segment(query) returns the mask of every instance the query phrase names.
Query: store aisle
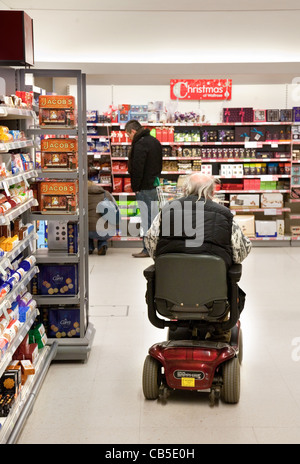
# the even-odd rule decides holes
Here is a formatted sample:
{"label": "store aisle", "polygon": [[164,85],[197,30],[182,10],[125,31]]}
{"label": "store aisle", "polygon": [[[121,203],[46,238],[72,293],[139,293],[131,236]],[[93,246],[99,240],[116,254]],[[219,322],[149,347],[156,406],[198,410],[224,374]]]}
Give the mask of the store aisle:
{"label": "store aisle", "polygon": [[[211,408],[206,394],[191,394],[187,392],[177,392],[171,395],[166,403],[147,401],[143,397],[141,379],[144,359],[150,346],[166,337],[164,331],[155,328],[148,322],[144,298],[145,288],[143,269],[153,262],[149,259],[135,259],[131,257],[132,249],[109,249],[107,256],[90,256],[90,313],[96,332],[93,348],[87,363],[53,363],[19,440],[20,444],[56,443],[81,444],[99,443],[110,444],[133,443],[177,444],[216,443],[300,443],[300,311],[299,284],[300,248],[254,248],[244,264],[241,286],[247,293],[247,303],[242,318],[244,341],[244,359],[242,367],[241,399],[238,405],[228,405],[223,403]],[[298,346],[293,346],[298,337]]]}

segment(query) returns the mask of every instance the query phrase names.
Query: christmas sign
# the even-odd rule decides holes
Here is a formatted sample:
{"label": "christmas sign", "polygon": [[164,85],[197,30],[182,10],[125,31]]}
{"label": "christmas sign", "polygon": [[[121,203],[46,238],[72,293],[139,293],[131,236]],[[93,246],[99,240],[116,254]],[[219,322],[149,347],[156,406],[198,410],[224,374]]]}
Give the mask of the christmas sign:
{"label": "christmas sign", "polygon": [[232,79],[210,79],[188,80],[179,80],[175,79],[170,81],[170,93],[171,99],[180,100],[230,100],[232,91]]}

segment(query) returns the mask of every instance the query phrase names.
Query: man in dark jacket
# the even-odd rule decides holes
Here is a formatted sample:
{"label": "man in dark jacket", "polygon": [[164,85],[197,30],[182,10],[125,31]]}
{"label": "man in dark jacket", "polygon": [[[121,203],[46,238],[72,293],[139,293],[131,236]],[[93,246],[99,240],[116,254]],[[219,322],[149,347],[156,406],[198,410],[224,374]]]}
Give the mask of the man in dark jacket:
{"label": "man in dark jacket", "polygon": [[141,214],[141,226],[143,230],[143,250],[139,253],[132,254],[135,257],[150,257],[145,246],[144,238],[154,218],[158,212],[158,199],[155,185],[156,179],[160,176],[162,168],[162,148],[160,142],[154,137],[150,135],[150,129],[144,128],[137,120],[131,120],[125,124],[125,130],[132,141],[131,149],[129,154],[128,167],[128,171],[130,175],[132,190],[136,193],[136,197]]}

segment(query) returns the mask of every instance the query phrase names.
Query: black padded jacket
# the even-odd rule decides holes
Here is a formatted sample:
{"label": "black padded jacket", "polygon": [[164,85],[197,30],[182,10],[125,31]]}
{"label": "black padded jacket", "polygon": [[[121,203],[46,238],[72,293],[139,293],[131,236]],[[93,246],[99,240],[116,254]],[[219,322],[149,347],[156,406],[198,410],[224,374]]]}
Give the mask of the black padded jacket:
{"label": "black padded jacket", "polygon": [[[233,216],[229,209],[211,200],[207,200],[204,204],[204,213],[197,224],[196,219],[196,214],[197,196],[193,195],[171,202],[163,207],[160,228],[160,234],[156,249],[156,256],[167,253],[171,253],[208,254],[218,256],[224,259],[228,269],[232,263],[232,249],[231,244],[232,224]],[[184,207],[188,212],[187,205],[190,207],[191,215],[186,216],[188,220],[191,224],[189,233],[187,234],[187,228],[184,223]],[[196,237],[200,238],[199,245],[190,247],[189,245]],[[191,234],[192,229],[196,231],[193,238]],[[204,219],[204,230],[203,227],[203,217]]]}
{"label": "black padded jacket", "polygon": [[149,190],[154,188],[154,184],[155,178],[160,176],[162,168],[162,147],[159,141],[154,137],[150,135],[150,130],[143,128],[137,131],[133,139],[128,162],[128,171],[130,175],[132,191],[136,192],[142,190]]}

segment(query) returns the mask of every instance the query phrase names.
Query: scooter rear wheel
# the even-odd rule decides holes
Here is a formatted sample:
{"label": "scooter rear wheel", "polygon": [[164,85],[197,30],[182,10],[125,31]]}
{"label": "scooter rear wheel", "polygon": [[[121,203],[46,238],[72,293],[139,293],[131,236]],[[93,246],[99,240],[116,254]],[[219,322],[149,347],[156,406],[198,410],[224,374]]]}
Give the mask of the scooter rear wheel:
{"label": "scooter rear wheel", "polygon": [[233,404],[239,402],[240,394],[240,363],[238,357],[234,357],[228,361],[223,364],[223,384],[222,391],[221,395],[224,402]]}
{"label": "scooter rear wheel", "polygon": [[155,359],[149,355],[145,359],[143,371],[143,392],[146,399],[153,400],[158,398],[159,394],[159,389],[161,382],[161,367],[159,362]]}

